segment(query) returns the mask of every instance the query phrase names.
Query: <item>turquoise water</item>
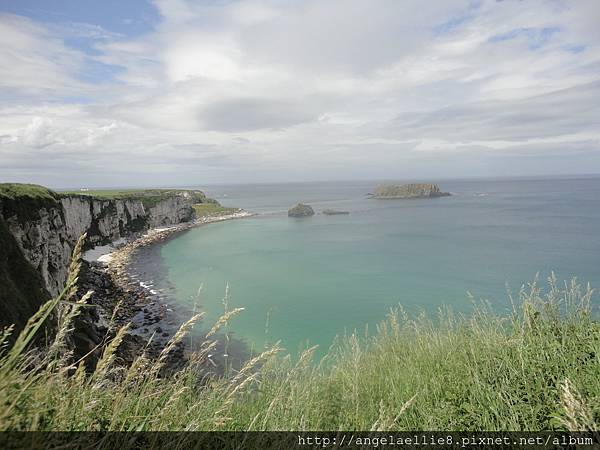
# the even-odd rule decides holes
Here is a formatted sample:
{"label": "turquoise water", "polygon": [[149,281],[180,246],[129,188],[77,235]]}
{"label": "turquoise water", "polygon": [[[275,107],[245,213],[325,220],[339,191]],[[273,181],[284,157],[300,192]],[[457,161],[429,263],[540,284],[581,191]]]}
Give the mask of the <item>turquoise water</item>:
{"label": "turquoise water", "polygon": [[[600,178],[583,179],[440,181],[441,188],[454,193],[451,197],[422,200],[372,200],[364,196],[375,187],[376,182],[320,183],[213,187],[205,191],[226,205],[243,207],[261,214],[254,218],[207,225],[182,234],[160,247],[160,256],[178,304],[190,306],[200,285],[204,287],[199,304],[207,315],[206,324],[213,322],[224,310],[223,299],[227,283],[230,289],[229,308],[241,306],[246,310],[230,323],[230,330],[256,350],[279,340],[291,353],[307,343],[318,344],[322,350],[330,345],[335,335],[371,327],[383,319],[391,307],[401,303],[409,312],[427,311],[435,313],[441,305],[451,305],[455,310],[468,312],[472,305],[467,290],[477,298],[487,299],[499,311],[509,308],[506,292],[507,284],[515,291],[539,272],[544,279],[553,270],[561,280],[576,276],[597,286],[600,282]],[[300,219],[287,218],[286,209],[300,201],[308,202],[318,211],[329,207],[351,211],[349,216],[316,216]]]}

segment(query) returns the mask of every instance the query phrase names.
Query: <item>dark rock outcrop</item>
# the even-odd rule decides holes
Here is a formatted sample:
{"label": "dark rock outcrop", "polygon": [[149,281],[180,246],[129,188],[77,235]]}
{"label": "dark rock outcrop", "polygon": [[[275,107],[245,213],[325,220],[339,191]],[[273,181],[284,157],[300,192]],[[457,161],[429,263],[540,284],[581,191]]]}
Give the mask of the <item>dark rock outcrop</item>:
{"label": "dark rock outcrop", "polygon": [[[16,324],[18,331],[39,308],[50,297],[45,288],[44,280],[41,276],[25,258],[17,242],[10,232],[7,225],[0,215],[0,329]],[[12,339],[16,337],[16,332],[12,332]]]}
{"label": "dark rock outcrop", "polygon": [[412,183],[414,184],[394,185],[379,185],[376,189],[373,198],[380,199],[398,199],[421,198],[433,198],[437,197],[450,196],[451,194],[447,192],[442,192],[436,184],[422,183]]}
{"label": "dark rock outcrop", "polygon": [[312,207],[308,205],[301,203],[299,203],[299,204],[292,208],[288,210],[288,216],[291,217],[304,217],[313,216],[315,213]]}

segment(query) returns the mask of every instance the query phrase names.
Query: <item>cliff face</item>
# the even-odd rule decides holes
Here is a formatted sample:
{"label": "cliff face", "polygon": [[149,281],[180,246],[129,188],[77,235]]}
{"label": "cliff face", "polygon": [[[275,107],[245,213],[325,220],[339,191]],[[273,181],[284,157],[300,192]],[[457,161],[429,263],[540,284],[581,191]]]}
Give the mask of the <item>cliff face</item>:
{"label": "cliff face", "polygon": [[10,232],[7,226],[0,215],[0,329],[12,324],[23,325],[49,297],[45,287],[44,281],[38,272],[28,263],[14,237]]}
{"label": "cliff face", "polygon": [[381,185],[376,188],[374,198],[383,199],[423,198],[449,196],[450,194],[446,192],[441,192],[439,188],[436,184],[422,183],[413,183],[415,184],[393,185]]}
{"label": "cliff face", "polygon": [[114,199],[103,199],[80,195],[60,195],[48,191],[50,195],[44,198],[18,197],[12,198],[0,196],[0,215],[25,258],[42,277],[45,287],[51,295],[56,295],[64,285],[72,251],[77,239],[85,232],[88,236],[87,241],[89,246],[106,244],[139,231],[154,227],[172,225],[192,220],[194,216],[192,204],[198,202],[198,197],[185,192],[149,197]]}

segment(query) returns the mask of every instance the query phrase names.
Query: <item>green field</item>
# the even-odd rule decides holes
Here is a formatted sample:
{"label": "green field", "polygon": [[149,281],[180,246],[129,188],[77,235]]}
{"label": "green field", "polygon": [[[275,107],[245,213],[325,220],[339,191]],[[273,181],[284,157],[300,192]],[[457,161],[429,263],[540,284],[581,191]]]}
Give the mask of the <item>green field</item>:
{"label": "green field", "polygon": [[0,183],[0,197],[15,199],[26,197],[44,199],[55,199],[61,196],[82,195],[98,198],[107,199],[138,198],[142,196],[159,196],[171,194],[182,191],[167,189],[136,189],[114,190],[86,190],[64,191],[56,192],[42,186],[33,184],[9,183]]}
{"label": "green field", "polygon": [[93,190],[83,190],[61,191],[61,194],[68,195],[84,195],[97,198],[110,199],[135,198],[142,196],[165,195],[170,195],[189,190],[183,189],[117,189],[119,190],[111,189],[95,189]]}
{"label": "green field", "polygon": [[207,199],[203,192],[199,190],[179,189],[121,189],[119,190],[109,189],[65,191],[56,192],[42,186],[33,184],[9,183],[0,183],[0,198],[14,200],[26,198],[52,201],[64,196],[86,196],[101,199],[136,199],[153,198],[160,199],[186,192],[195,200],[199,203],[208,202],[214,202],[214,200]]}
{"label": "green field", "polygon": [[235,213],[239,211],[239,208],[223,207],[218,204],[208,203],[203,203],[201,204],[194,204],[193,207],[196,213],[197,218],[210,217],[216,217]]}

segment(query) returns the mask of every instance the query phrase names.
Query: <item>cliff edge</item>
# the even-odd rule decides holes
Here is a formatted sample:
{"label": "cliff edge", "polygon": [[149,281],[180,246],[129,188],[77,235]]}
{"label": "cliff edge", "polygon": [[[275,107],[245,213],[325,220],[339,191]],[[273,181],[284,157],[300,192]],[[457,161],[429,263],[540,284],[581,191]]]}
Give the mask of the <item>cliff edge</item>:
{"label": "cliff edge", "polygon": [[104,245],[154,227],[169,226],[195,219],[194,204],[216,202],[206,198],[201,191],[189,190],[161,190],[125,191],[103,194],[57,193],[39,185],[12,184],[0,184],[0,292],[0,327],[15,323],[17,331],[45,299],[58,294],[65,284],[72,252],[77,240],[82,234],[87,233],[86,246]]}
{"label": "cliff edge", "polygon": [[15,324],[19,330],[45,301],[50,298],[41,275],[34,269],[24,256],[17,242],[9,230],[4,220],[0,216],[0,329]]}

